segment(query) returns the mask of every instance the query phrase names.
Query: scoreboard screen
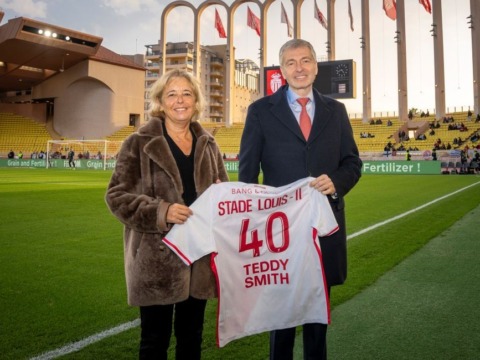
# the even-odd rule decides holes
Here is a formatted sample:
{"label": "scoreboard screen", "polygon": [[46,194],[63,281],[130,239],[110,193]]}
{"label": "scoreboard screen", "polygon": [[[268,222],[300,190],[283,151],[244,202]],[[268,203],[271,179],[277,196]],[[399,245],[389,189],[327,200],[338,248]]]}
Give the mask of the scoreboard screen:
{"label": "scoreboard screen", "polygon": [[[318,91],[324,95],[339,99],[343,99],[356,98],[356,63],[352,60],[339,60],[337,61],[317,62],[318,73],[313,85]],[[265,95],[270,95],[287,82],[282,75],[279,66],[264,67],[264,82]]]}

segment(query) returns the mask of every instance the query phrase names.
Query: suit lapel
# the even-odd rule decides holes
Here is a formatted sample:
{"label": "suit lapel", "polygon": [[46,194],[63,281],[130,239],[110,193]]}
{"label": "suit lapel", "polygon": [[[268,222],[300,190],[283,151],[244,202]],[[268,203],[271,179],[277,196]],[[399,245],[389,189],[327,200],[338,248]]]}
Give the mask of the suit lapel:
{"label": "suit lapel", "polygon": [[[286,93],[287,87],[285,86],[271,96],[270,100],[272,113],[277,119],[298,137],[304,140],[304,138],[297,121],[288,103]],[[326,103],[324,98],[317,90],[313,89],[313,93],[315,101],[315,112],[311,132],[309,138],[309,142],[311,142],[320,135],[327,124],[331,119],[332,113],[328,104]]]}
{"label": "suit lapel", "polygon": [[327,124],[331,119],[332,113],[330,108],[325,101],[323,96],[318,93],[314,88],[313,93],[315,101],[315,112],[312,127],[311,133],[309,139],[310,142],[320,135]]}
{"label": "suit lapel", "polygon": [[278,120],[298,137],[304,140],[304,138],[299,126],[298,122],[295,117],[288,103],[288,100],[286,94],[287,87],[284,86],[271,96],[270,100],[271,106],[272,104],[271,110],[273,114]]}

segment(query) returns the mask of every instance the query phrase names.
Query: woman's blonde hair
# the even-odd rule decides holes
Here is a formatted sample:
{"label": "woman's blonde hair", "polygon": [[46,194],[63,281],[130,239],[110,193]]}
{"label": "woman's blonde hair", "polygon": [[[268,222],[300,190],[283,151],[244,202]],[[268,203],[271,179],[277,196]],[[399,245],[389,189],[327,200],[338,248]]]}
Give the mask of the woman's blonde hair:
{"label": "woman's blonde hair", "polygon": [[184,70],[177,69],[166,72],[151,86],[149,93],[149,101],[150,99],[149,112],[150,116],[165,118],[164,112],[162,109],[161,100],[166,87],[173,79],[181,77],[187,80],[192,87],[193,93],[195,96],[196,103],[195,107],[196,111],[192,119],[195,120],[203,112],[205,105],[205,101],[201,89],[200,81],[190,73]]}

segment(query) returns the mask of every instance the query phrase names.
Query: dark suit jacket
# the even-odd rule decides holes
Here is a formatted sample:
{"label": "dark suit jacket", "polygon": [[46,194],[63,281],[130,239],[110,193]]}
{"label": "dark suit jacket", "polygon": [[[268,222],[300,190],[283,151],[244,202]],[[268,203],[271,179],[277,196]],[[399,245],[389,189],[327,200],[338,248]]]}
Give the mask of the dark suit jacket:
{"label": "dark suit jacket", "polygon": [[250,105],[241,142],[239,158],[239,181],[250,183],[258,183],[259,173],[263,170],[263,184],[279,187],[309,176],[317,177],[325,173],[333,180],[338,196],[337,200],[328,196],[340,230],[331,236],[320,239],[327,282],[329,286],[341,284],[345,281],[347,273],[345,216],[343,198],[360,179],[362,164],[345,107],[342,103],[322,95],[314,89],[315,111],[311,133],[307,143],[304,138],[297,121],[288,104],[286,94],[288,84],[271,95],[258,100]]}

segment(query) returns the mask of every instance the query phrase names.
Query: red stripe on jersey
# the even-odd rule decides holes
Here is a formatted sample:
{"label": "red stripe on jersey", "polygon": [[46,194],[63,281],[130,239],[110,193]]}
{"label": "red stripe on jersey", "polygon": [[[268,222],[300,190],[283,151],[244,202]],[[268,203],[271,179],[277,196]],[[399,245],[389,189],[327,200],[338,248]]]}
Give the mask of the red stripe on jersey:
{"label": "red stripe on jersey", "polygon": [[188,264],[189,265],[193,264],[192,263],[184,254],[181,250],[166,238],[161,239],[170,247],[172,251],[173,251],[180,257],[184,260],[184,262]]}

